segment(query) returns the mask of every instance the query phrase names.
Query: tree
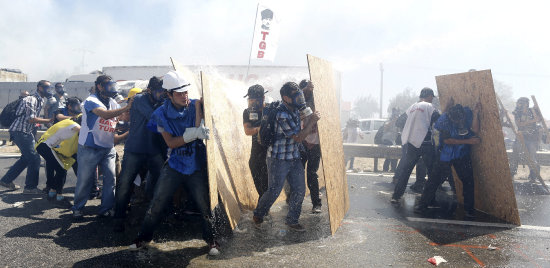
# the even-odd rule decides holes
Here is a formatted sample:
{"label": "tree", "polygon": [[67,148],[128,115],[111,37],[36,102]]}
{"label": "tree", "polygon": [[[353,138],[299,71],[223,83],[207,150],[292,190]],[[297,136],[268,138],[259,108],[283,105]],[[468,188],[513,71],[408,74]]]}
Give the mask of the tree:
{"label": "tree", "polygon": [[354,105],[352,109],[355,115],[356,115],[360,118],[367,118],[372,117],[374,113],[378,112],[378,104],[374,97],[370,95],[366,97],[362,96],[358,98],[354,101]]}
{"label": "tree", "polygon": [[404,112],[406,109],[419,100],[419,97],[417,93],[413,92],[413,90],[409,87],[400,93],[399,93],[390,99],[387,111],[389,115],[390,114],[392,113],[392,109],[394,108],[398,108],[400,112]]}
{"label": "tree", "polygon": [[495,90],[496,95],[500,98],[506,110],[510,111],[510,112],[515,109],[515,101],[513,97],[512,88],[511,86],[507,85],[502,82],[495,79],[493,79],[493,82]]}

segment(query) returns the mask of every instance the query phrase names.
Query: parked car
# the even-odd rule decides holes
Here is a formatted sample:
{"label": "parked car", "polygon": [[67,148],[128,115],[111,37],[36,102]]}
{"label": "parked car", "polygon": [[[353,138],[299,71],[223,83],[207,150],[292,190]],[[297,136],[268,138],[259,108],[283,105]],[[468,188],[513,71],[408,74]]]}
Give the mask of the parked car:
{"label": "parked car", "polygon": [[374,144],[374,138],[379,128],[383,126],[383,124],[388,120],[386,119],[381,119],[378,118],[374,119],[359,119],[359,128],[361,129],[362,135],[364,137],[359,137],[358,139],[358,143],[367,144]]}

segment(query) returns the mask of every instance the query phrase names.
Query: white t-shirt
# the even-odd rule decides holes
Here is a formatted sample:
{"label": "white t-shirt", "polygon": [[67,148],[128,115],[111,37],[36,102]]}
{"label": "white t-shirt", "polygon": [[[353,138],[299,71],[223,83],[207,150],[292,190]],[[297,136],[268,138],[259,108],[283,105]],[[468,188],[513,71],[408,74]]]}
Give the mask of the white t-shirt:
{"label": "white t-shirt", "polygon": [[44,143],[49,146],[47,147],[54,148],[57,146],[63,141],[70,138],[78,131],[76,127],[79,125],[75,121],[75,123],[63,128],[57,130],[57,132],[51,136],[45,141],[44,142]]}
{"label": "white t-shirt", "polygon": [[420,101],[412,105],[408,108],[406,112],[408,117],[402,132],[402,145],[406,145],[407,143],[411,143],[415,148],[420,148],[426,135],[427,135],[430,125],[432,115],[435,109],[432,104],[424,101]]}

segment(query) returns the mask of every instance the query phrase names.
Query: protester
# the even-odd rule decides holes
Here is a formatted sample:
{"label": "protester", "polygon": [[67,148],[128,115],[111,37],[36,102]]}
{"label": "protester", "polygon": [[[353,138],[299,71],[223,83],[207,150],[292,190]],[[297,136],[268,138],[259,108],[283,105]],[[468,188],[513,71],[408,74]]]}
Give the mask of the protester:
{"label": "protester", "polygon": [[[399,130],[395,123],[400,114],[399,108],[393,108],[392,113],[390,119],[377,131],[382,132],[381,140],[382,140],[381,144],[389,146],[394,145],[396,141],[399,134]],[[383,165],[383,172],[395,172],[396,166],[397,168],[398,159],[385,158]]]}
{"label": "protester", "polygon": [[[530,171],[528,178],[533,184],[537,179],[536,173],[540,173],[540,166],[537,161],[536,152],[540,144],[540,137],[539,128],[537,125],[538,120],[533,109],[529,107],[530,102],[528,98],[522,97],[517,100],[515,111],[513,111],[514,119],[519,131],[523,137],[524,143],[526,147],[529,157],[535,165],[536,171],[531,167],[529,167]],[[516,175],[520,157],[524,149],[523,146],[517,137],[513,146],[513,152],[510,160],[511,174]]]}
{"label": "protester", "polygon": [[27,172],[23,194],[41,194],[42,192],[37,187],[39,179],[40,157],[35,148],[35,139],[36,123],[49,123],[53,120],[39,117],[39,114],[42,108],[43,102],[42,98],[48,95],[51,95],[53,90],[49,81],[42,80],[37,83],[37,90],[35,94],[23,98],[17,107],[16,114],[16,118],[10,126],[9,131],[11,139],[15,142],[21,153],[21,157],[14,163],[0,181],[0,185],[11,190],[16,190],[21,188],[13,183],[13,182],[26,167]]}
{"label": "protester", "polygon": [[150,204],[138,235],[129,249],[138,249],[147,245],[153,239],[153,234],[163,215],[163,211],[167,208],[172,201],[175,191],[182,185],[201,213],[203,237],[210,247],[209,255],[219,255],[219,247],[214,230],[209,199],[208,175],[206,169],[206,149],[202,139],[209,139],[209,130],[204,125],[201,101],[188,98],[188,88],[189,84],[180,73],[171,70],[163,78],[163,86],[168,92],[168,99],[159,108],[154,111],[148,124],[149,129],[160,132],[166,143],[171,150],[169,160],[162,170],[156,186],[153,199]]}
{"label": "protester", "polygon": [[[356,119],[351,119],[346,122],[346,126],[344,130],[343,131],[343,138],[344,142],[349,143],[357,143],[358,137],[363,138],[363,133],[362,135],[361,130],[359,127],[359,121]],[[354,158],[356,157],[350,156],[346,156],[345,165],[347,166],[348,161],[350,163],[347,172],[353,172],[354,170]]]}
{"label": "protester", "polygon": [[[311,133],[307,135],[303,142],[304,150],[301,155],[302,162],[306,171],[307,184],[310,194],[312,205],[312,213],[321,213],[321,202],[319,190],[319,184],[317,170],[318,172],[321,156],[321,151],[317,123],[315,122],[312,127]],[[314,112],[315,110],[313,95],[314,86],[312,82],[304,79],[300,82],[299,87],[303,92],[306,103]],[[308,125],[310,120],[315,120],[312,116],[304,117],[302,121],[304,125]]]}
{"label": "protester", "polygon": [[55,86],[55,94],[54,96],[58,104],[58,109],[64,108],[66,103],[66,100],[68,97],[67,93],[65,93],[64,86],[62,83],[56,83]]}
{"label": "protester", "polygon": [[46,178],[47,176],[46,188],[48,196],[48,200],[56,202],[59,205],[70,207],[70,203],[66,200],[62,194],[63,188],[66,180],[67,170],[72,167],[76,175],[77,171],[76,155],[78,147],[78,136],[80,129],[80,116],[75,119],[65,119],[55,124],[46,131],[41,137],[37,143],[36,150],[46,160]]}
{"label": "protester", "polygon": [[415,209],[416,214],[425,212],[428,206],[435,198],[435,194],[437,189],[446,178],[448,170],[453,167],[462,183],[463,187],[464,207],[466,217],[470,218],[475,217],[474,200],[474,181],[472,164],[470,154],[472,145],[480,144],[481,140],[477,135],[480,129],[479,116],[481,105],[479,102],[475,107],[473,113],[470,108],[457,104],[450,107],[447,112],[443,113],[433,127],[439,131],[439,145],[438,147],[439,157],[433,167],[433,172],[429,177],[424,189],[420,200]]}
{"label": "protester", "polygon": [[67,99],[66,100],[64,105],[63,103],[63,107],[55,111],[54,116],[54,120],[53,122],[54,124],[63,120],[68,119],[74,119],[78,116],[81,115],[81,99],[77,97],[71,97]]}
{"label": "protester", "polygon": [[299,148],[302,141],[311,133],[316,122],[320,119],[320,115],[318,111],[311,115],[306,125],[301,130],[301,125],[300,114],[298,108],[304,105],[304,100],[303,93],[295,82],[287,82],[282,87],[280,91],[282,102],[277,113],[275,121],[275,133],[273,145],[269,146],[267,154],[268,178],[268,189],[260,199],[254,212],[253,220],[256,226],[260,228],[264,218],[279,195],[286,179],[290,186],[289,211],[286,218],[286,224],[292,229],[296,231],[305,231],[305,228],[298,222],[305,193],[305,187],[304,168],[301,162]]}
{"label": "protester", "polygon": [[407,119],[401,136],[403,148],[405,147],[403,157],[399,163],[395,177],[397,181],[391,201],[392,204],[397,204],[404,193],[411,173],[419,158],[422,157],[427,167],[429,177],[431,172],[431,168],[434,158],[434,150],[431,133],[431,125],[437,118],[439,114],[431,103],[434,97],[434,93],[432,89],[426,87],[421,90],[420,97],[420,101],[410,106],[407,110]]}
{"label": "protester", "polygon": [[112,209],[114,201],[115,148],[114,150],[116,117],[120,115],[131,108],[133,99],[129,101],[127,106],[120,108],[113,98],[117,93],[116,84],[110,76],[102,75],[97,77],[95,84],[95,94],[90,95],[83,104],[82,125],[80,131],[77,159],[79,166],[75,191],[74,206],[72,207],[74,219],[81,219],[83,216],[82,211],[90,195],[95,175],[96,168],[99,164],[103,173],[103,187],[100,207],[98,213],[99,217],[107,217],[112,215]]}
{"label": "protester", "polygon": [[267,154],[267,147],[258,142],[258,136],[263,110],[265,105],[264,88],[260,85],[254,85],[248,88],[248,93],[243,97],[248,97],[248,108],[243,110],[243,125],[244,131],[247,136],[252,136],[252,144],[249,162],[249,166],[258,195],[260,197],[268,190],[268,178],[266,158]]}
{"label": "protester", "polygon": [[55,96],[55,90],[50,90],[50,91],[46,93],[44,97],[45,101],[44,106],[44,117],[50,119],[54,118],[54,114],[58,109],[58,102]]}
{"label": "protester", "polygon": [[147,125],[155,109],[162,105],[166,96],[162,80],[158,77],[153,76],[149,81],[147,93],[141,94],[137,94],[137,90],[131,91],[127,98],[133,98],[134,100],[130,113],[129,133],[125,145],[120,176],[117,182],[115,196],[115,211],[114,216],[116,220],[114,228],[115,232],[120,232],[124,230],[124,219],[126,215],[126,211],[133,188],[135,178],[145,166],[150,174],[147,179],[146,190],[150,199],[153,197],[154,187],[159,176],[166,157],[166,147],[161,135],[148,130]]}

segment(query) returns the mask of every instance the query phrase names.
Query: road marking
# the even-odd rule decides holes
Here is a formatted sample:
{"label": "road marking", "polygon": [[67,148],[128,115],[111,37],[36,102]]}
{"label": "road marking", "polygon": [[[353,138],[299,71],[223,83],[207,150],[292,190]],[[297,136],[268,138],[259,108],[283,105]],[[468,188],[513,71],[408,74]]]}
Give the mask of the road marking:
{"label": "road marking", "polygon": [[544,226],[523,225],[519,226],[511,224],[499,223],[484,222],[464,221],[457,220],[435,219],[425,218],[407,217],[407,221],[416,222],[439,223],[446,224],[467,225],[472,226],[489,227],[508,228],[525,229],[529,230],[546,231],[550,231],[550,227]]}
{"label": "road marking", "polygon": [[17,153],[2,153],[4,154],[0,154],[0,158],[16,158],[21,157],[21,154]]}

